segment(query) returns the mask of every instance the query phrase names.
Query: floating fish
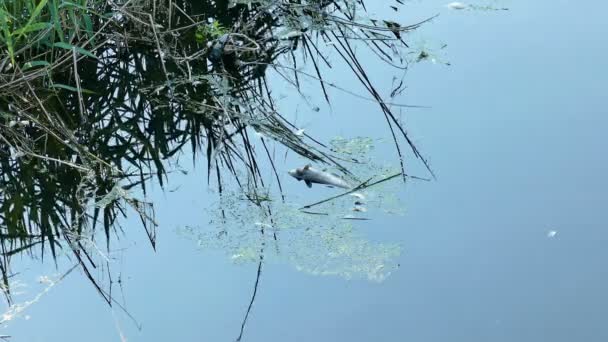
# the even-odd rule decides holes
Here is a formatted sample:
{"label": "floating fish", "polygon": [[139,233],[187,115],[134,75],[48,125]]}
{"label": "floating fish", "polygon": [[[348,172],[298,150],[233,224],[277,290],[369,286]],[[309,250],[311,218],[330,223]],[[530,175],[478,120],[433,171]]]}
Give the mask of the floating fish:
{"label": "floating fish", "polygon": [[218,63],[221,61],[222,57],[225,54],[224,49],[229,40],[230,36],[229,34],[224,34],[218,38],[217,39],[215,43],[212,47],[208,56],[209,60],[213,63]]}
{"label": "floating fish", "polygon": [[312,187],[312,183],[323,184],[325,185],[338,187],[346,189],[350,189],[353,187],[337,175],[331,173],[318,170],[312,168],[310,164],[300,168],[293,169],[287,172],[299,181],[304,181],[309,188]]}

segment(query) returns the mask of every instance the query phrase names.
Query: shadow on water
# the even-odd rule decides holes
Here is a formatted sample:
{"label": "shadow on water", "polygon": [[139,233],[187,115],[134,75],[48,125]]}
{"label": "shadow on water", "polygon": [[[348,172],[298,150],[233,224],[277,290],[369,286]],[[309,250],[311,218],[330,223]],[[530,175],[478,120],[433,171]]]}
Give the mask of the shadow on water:
{"label": "shadow on water", "polygon": [[[390,174],[371,175],[370,179],[359,179],[351,172],[360,162],[332,145],[325,144],[302,132],[278,111],[266,76],[268,67],[293,86],[293,94],[302,92],[301,79],[315,80],[329,103],[328,88],[342,88],[326,81],[322,74],[333,67],[326,57],[329,49],[358,78],[386,121],[401,164],[394,171],[405,179],[404,159],[407,149],[433,174],[392,110],[398,105],[386,102],[370,80],[353,46],[365,46],[383,62],[405,71],[408,65],[404,33],[418,28],[422,23],[406,26],[393,22],[367,18],[363,1],[342,0],[290,1],[169,1],[132,0],[120,2],[41,2],[37,14],[3,4],[2,13],[16,13],[10,41],[3,35],[8,54],[0,55],[0,242],[0,266],[6,298],[11,302],[10,279],[15,273],[10,268],[11,257],[25,253],[55,259],[61,252],[79,265],[94,286],[109,304],[116,302],[110,294],[113,282],[95,277],[92,271],[107,262],[98,253],[96,233],[103,233],[106,250],[114,237],[126,233],[118,220],[130,213],[139,216],[153,249],[156,245],[156,227],[153,203],[145,199],[150,181],[164,186],[174,172],[181,172],[177,162],[181,155],[191,154],[195,163],[203,153],[208,176],[204,181],[218,189],[220,199],[247,198],[238,204],[256,208],[255,243],[245,246],[243,241],[230,251],[237,259],[250,252],[259,263],[251,310],[268,245],[284,237],[293,247],[302,241],[319,241],[304,253],[286,253],[300,268],[319,273],[354,273],[354,269],[321,268],[305,263],[326,243],[329,249],[353,231],[344,216],[336,217],[334,228],[326,230],[294,229],[279,237],[275,228],[282,224],[299,228],[315,219],[318,226],[327,225],[329,208],[321,216],[288,209],[269,145],[277,143],[307,159],[363,183],[361,188]],[[395,250],[392,246],[377,252],[361,239],[332,252],[349,260],[383,254],[366,274],[376,272]],[[225,223],[236,208],[224,205],[209,213]],[[27,28],[31,17],[49,24],[19,31],[19,17]],[[267,163],[275,176],[266,180],[261,170]],[[268,183],[277,182],[278,194],[264,192]],[[396,82],[391,99],[401,92],[402,83]],[[315,239],[299,240],[304,232]]]}

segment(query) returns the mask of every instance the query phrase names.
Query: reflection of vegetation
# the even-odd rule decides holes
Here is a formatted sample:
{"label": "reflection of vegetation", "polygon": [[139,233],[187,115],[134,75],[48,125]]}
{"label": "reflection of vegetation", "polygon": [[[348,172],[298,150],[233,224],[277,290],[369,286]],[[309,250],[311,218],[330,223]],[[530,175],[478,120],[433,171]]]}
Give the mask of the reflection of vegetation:
{"label": "reflection of vegetation", "polygon": [[[347,278],[360,277],[375,281],[383,281],[396,266],[396,258],[400,253],[399,246],[368,241],[354,229],[353,223],[359,220],[367,220],[366,216],[381,213],[400,214],[404,209],[394,185],[400,178],[388,176],[399,170],[394,167],[381,167],[372,162],[371,152],[375,146],[373,139],[359,137],[353,139],[337,138],[331,141],[332,149],[340,159],[357,158],[350,163],[358,176],[381,183],[358,191],[360,198],[348,195],[334,198],[312,206],[297,196],[291,194],[287,203],[273,198],[279,194],[268,193],[265,189],[250,189],[249,194],[263,193],[264,203],[242,199],[240,189],[224,188],[218,202],[206,210],[212,230],[205,225],[201,227],[182,227],[178,230],[189,239],[194,239],[201,249],[219,249],[227,253],[235,263],[257,262],[263,248],[265,260],[292,264],[296,269],[315,275],[335,275]],[[363,203],[366,211],[354,210],[358,201]],[[386,182],[381,181],[387,178],[393,179]]]}
{"label": "reflection of vegetation", "polygon": [[[38,277],[37,284],[43,288],[38,289],[38,293],[32,298],[24,301],[18,304],[15,304],[9,307],[7,311],[3,313],[0,317],[0,325],[5,324],[10,321],[23,314],[23,312],[27,309],[32,305],[36,303],[45,295],[56,285],[60,282],[74,270],[79,265],[77,264],[68,269],[65,273],[60,276],[55,277],[43,276]],[[13,284],[13,288],[17,288],[19,285],[19,283]]]}
{"label": "reflection of vegetation", "polygon": [[[272,227],[278,236],[278,242],[265,241],[270,245],[265,254],[266,260],[282,263],[289,263],[299,270],[314,275],[335,275],[349,279],[360,277],[374,281],[383,281],[397,266],[395,258],[401,254],[399,245],[369,242],[365,237],[359,234],[347,220],[329,219],[325,216],[308,215],[297,211],[291,211],[292,216],[285,221],[278,222]],[[200,247],[225,250],[235,263],[244,263],[257,262],[259,258],[259,249],[263,243],[263,236],[256,230],[230,225],[230,233],[216,235],[194,227],[180,228],[180,232],[187,237],[197,240]],[[298,223],[288,222],[295,219]]]}
{"label": "reflection of vegetation", "polygon": [[337,153],[342,154],[349,157],[352,161],[361,163],[366,162],[371,162],[371,160],[362,160],[367,157],[368,157],[371,150],[373,149],[374,145],[373,139],[366,137],[360,137],[353,139],[346,139],[342,137],[335,137],[330,143],[333,152]]}
{"label": "reflection of vegetation", "polygon": [[[259,251],[265,247],[265,260],[290,263],[300,270],[317,275],[336,275],[348,278],[361,277],[376,281],[382,281],[396,266],[395,258],[400,254],[399,246],[369,242],[355,231],[350,221],[343,218],[354,217],[352,209],[352,197],[323,206],[313,213],[298,210],[296,205],[277,202],[270,206],[272,214],[250,202],[234,200],[235,196],[226,192],[226,198],[218,203],[217,207],[210,208],[209,213],[214,230],[192,227],[179,228],[182,234],[197,241],[199,247],[206,249],[210,248],[224,250],[235,263],[257,262],[259,258]],[[260,234],[262,228],[266,234]]]}
{"label": "reflection of vegetation", "polygon": [[438,63],[450,66],[450,61],[445,61],[445,50],[448,46],[445,44],[434,44],[428,41],[423,39],[419,39],[412,47],[412,51],[408,55],[413,63],[417,63],[429,61],[434,64]]}
{"label": "reflection of vegetation", "polygon": [[[366,44],[383,62],[405,69],[399,49],[405,47],[401,33],[415,29],[421,24],[403,26],[396,23],[366,19],[361,1],[348,0],[272,1],[204,1],[130,0],[121,2],[44,0],[36,1],[20,0],[0,3],[0,246],[2,253],[0,264],[5,292],[9,296],[10,259],[13,255],[39,248],[43,255],[50,253],[54,258],[59,248],[71,253],[101,294],[110,302],[109,292],[90,272],[101,264],[94,234],[101,228],[108,248],[113,233],[121,232],[116,220],[130,209],[140,216],[151,243],[155,245],[155,223],[151,204],[128,195],[129,191],[139,189],[145,198],[150,179],[166,184],[170,164],[187,146],[195,156],[204,151],[208,174],[214,173],[220,193],[228,186],[224,178],[229,174],[242,190],[261,188],[265,184],[257,157],[259,151],[270,159],[271,167],[276,171],[268,146],[269,140],[274,140],[305,158],[348,173],[330,149],[309,136],[294,132],[295,126],[277,111],[266,76],[269,66],[300,91],[300,77],[313,77],[318,81],[326,100],[331,101],[322,70],[332,67],[318,43],[329,45],[358,78],[378,104],[391,132],[400,157],[405,156],[400,144],[405,140],[416,157],[426,162],[412,143],[398,119],[373,86],[354,50],[354,43]],[[270,210],[265,196],[247,196],[252,204]],[[305,60],[312,65],[313,73],[301,73],[298,64]],[[264,137],[257,146],[250,138],[251,129]]]}

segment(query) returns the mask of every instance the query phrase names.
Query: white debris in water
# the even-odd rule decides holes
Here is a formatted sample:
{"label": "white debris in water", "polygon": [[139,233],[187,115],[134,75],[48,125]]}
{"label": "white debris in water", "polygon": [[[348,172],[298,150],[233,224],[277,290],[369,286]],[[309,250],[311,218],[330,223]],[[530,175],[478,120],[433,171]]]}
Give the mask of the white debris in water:
{"label": "white debris in water", "polygon": [[361,200],[365,199],[365,196],[363,194],[356,192],[357,193],[352,193],[349,195],[357,198]]}
{"label": "white debris in water", "polygon": [[553,238],[557,235],[557,231],[553,230],[551,230],[547,233],[547,237],[549,238]]}
{"label": "white debris in water", "polygon": [[295,31],[292,31],[284,34],[279,37],[280,40],[287,40],[293,38],[302,36],[304,34],[300,31],[299,30]]}
{"label": "white debris in water", "polygon": [[43,275],[38,277],[38,282],[42,284],[53,284],[53,280],[49,277],[45,275]]}
{"label": "white debris in water", "polygon": [[30,122],[31,121],[26,120],[14,121],[16,120],[12,120],[8,122],[8,127],[11,128],[17,125],[22,126],[29,126]]}
{"label": "white debris in water", "polygon": [[300,137],[304,135],[305,129],[299,129],[295,131],[294,132],[295,135]]}
{"label": "white debris in water", "polygon": [[461,10],[467,8],[467,7],[468,6],[461,2],[452,2],[446,5],[449,9],[457,10]]}
{"label": "white debris in water", "polygon": [[367,212],[367,209],[365,207],[361,206],[355,206],[352,210],[356,212]]}

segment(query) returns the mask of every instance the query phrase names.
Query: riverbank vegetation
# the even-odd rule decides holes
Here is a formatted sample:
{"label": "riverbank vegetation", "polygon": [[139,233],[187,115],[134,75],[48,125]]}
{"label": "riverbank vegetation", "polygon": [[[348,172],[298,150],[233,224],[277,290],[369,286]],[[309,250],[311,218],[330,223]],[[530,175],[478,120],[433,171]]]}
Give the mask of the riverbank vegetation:
{"label": "riverbank vegetation", "polygon": [[[146,189],[151,181],[165,186],[170,176],[172,162],[188,150],[199,165],[203,163],[221,193],[223,182],[234,182],[245,191],[275,181],[281,185],[268,145],[277,143],[314,162],[324,164],[348,174],[348,169],[326,144],[302,132],[276,107],[267,73],[272,72],[292,85],[294,94],[302,93],[301,78],[315,79],[327,102],[332,102],[329,90],[341,88],[323,77],[333,67],[326,55],[331,52],[355,75],[371,99],[378,104],[380,118],[387,122],[405,178],[405,158],[408,153],[432,170],[416,148],[389,103],[373,85],[353,46],[363,46],[376,55],[378,61],[404,71],[407,67],[407,33],[419,27],[423,22],[407,24],[368,17],[362,0],[276,0],[188,1],[158,0],[15,0],[0,2],[0,240],[2,287],[10,303],[11,257],[24,253],[40,254],[44,260],[63,253],[74,259],[108,303],[113,302],[109,293],[91,271],[104,262],[95,256],[99,248],[108,248],[114,235],[125,233],[118,219],[128,214],[138,215],[153,248],[156,244],[156,226],[153,203],[146,201]],[[259,158],[266,158],[276,177],[264,179]],[[402,91],[402,84],[397,84],[389,98]],[[251,140],[254,132],[263,137],[259,144]],[[99,230],[106,239],[102,242],[95,238]],[[257,196],[251,202],[263,205]],[[389,4],[397,10],[399,1]]]}

